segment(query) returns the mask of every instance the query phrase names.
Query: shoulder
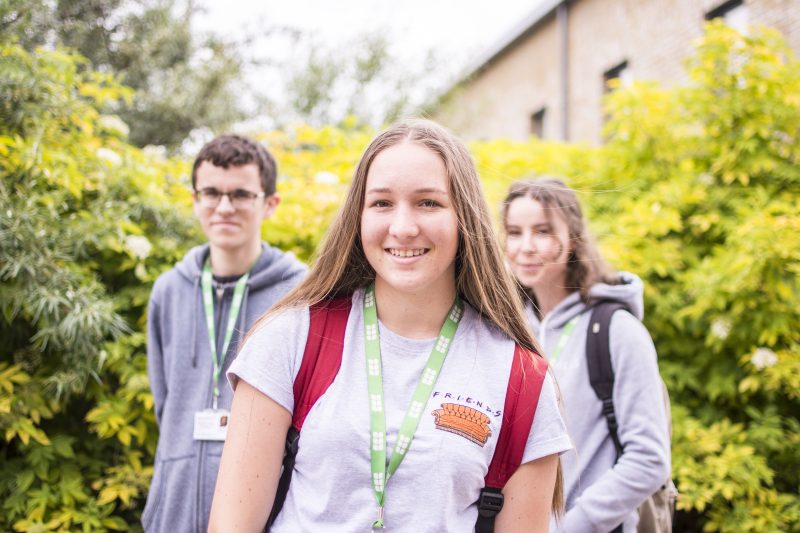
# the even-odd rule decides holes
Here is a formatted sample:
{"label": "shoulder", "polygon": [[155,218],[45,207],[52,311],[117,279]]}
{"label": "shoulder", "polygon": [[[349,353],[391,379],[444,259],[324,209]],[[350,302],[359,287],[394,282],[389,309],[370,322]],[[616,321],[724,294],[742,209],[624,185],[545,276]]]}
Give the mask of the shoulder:
{"label": "shoulder", "polygon": [[510,337],[495,324],[490,321],[483,316],[470,305],[464,302],[465,311],[459,329],[465,332],[469,332],[475,335],[476,340],[483,348],[483,343],[498,343],[506,345],[509,349],[513,350],[515,343]]}
{"label": "shoulder", "polygon": [[161,303],[169,297],[170,293],[183,287],[191,285],[190,281],[180,274],[176,268],[171,268],[159,275],[152,287],[150,298],[151,303]]}
{"label": "shoulder", "polygon": [[619,376],[630,373],[635,375],[658,374],[656,348],[647,329],[641,321],[626,311],[617,311],[612,317],[609,329],[609,345],[614,373]]}
{"label": "shoulder", "polygon": [[619,310],[612,315],[609,327],[609,334],[612,346],[622,344],[645,342],[652,342],[650,334],[645,325],[636,317],[626,310]]}
{"label": "shoulder", "polygon": [[262,243],[262,256],[257,265],[257,269],[266,271],[269,270],[273,276],[284,281],[289,281],[296,280],[306,275],[308,268],[304,263],[297,259],[295,255],[291,252],[287,252],[266,243]]}
{"label": "shoulder", "polygon": [[277,339],[284,337],[293,337],[302,333],[305,338],[309,325],[309,318],[310,314],[308,305],[285,309],[265,319],[255,326],[247,342],[262,343],[275,343]]}

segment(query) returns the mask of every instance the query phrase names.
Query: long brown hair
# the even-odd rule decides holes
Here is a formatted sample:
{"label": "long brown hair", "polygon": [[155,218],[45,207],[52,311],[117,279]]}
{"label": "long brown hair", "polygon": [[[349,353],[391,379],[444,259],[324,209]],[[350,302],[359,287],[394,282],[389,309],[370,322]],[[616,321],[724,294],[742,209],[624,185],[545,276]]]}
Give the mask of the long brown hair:
{"label": "long brown hair", "polygon": [[[512,202],[519,198],[527,197],[540,203],[550,221],[552,216],[560,216],[568,228],[569,242],[561,245],[568,245],[570,250],[566,267],[565,287],[570,291],[579,291],[582,300],[587,304],[589,289],[596,283],[619,284],[618,276],[604,261],[588,228],[576,193],[561,180],[550,177],[541,177],[536,179],[518,180],[511,185],[502,205],[501,213],[504,232],[506,228],[508,211]],[[519,290],[537,306],[536,296],[532,289],[518,285]]]}
{"label": "long brown hair", "polygon": [[[413,119],[395,124],[378,135],[368,146],[361,159],[343,205],[319,248],[308,276],[253,325],[248,336],[273,315],[287,309],[314,304],[327,299],[348,296],[375,280],[375,272],[367,260],[360,240],[360,224],[369,169],[376,156],[387,148],[406,142],[418,143],[436,153],[443,161],[448,177],[450,193],[458,221],[459,239],[455,269],[457,293],[486,320],[502,331],[518,344],[531,351],[541,353],[539,346],[529,329],[513,278],[504,266],[502,253],[493,231],[491,217],[472,158],[463,143],[441,126],[431,120]],[[563,484],[559,460],[557,480],[553,498],[553,511],[560,515],[563,511]]]}

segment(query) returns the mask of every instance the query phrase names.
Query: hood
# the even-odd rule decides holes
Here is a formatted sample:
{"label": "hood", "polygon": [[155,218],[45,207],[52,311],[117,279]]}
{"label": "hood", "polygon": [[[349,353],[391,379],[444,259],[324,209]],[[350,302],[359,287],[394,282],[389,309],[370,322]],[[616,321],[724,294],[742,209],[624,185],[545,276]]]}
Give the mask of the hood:
{"label": "hood", "polygon": [[[284,253],[277,249],[266,244],[262,243],[262,252],[252,270],[247,284],[250,289],[259,289],[283,282],[305,272],[307,267],[290,253]],[[184,277],[193,283],[200,277],[204,262],[209,252],[209,244],[193,247],[176,266],[176,270]]]}
{"label": "hood", "polygon": [[559,328],[575,316],[580,314],[600,301],[608,301],[622,303],[637,319],[642,320],[644,316],[643,295],[643,283],[639,277],[629,272],[619,272],[620,284],[614,285],[603,283],[597,283],[590,288],[588,305],[583,303],[578,292],[573,293],[559,303],[553,310],[547,318],[550,327]]}

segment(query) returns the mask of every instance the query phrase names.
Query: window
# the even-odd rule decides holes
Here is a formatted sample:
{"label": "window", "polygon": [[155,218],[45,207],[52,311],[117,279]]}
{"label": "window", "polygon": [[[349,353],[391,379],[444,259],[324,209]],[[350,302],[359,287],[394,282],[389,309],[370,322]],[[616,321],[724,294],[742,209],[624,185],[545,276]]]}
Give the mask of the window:
{"label": "window", "polygon": [[532,114],[530,118],[530,131],[531,135],[541,139],[544,138],[544,134],[545,128],[544,129],[545,122],[546,108],[542,106],[542,108]]}
{"label": "window", "polygon": [[605,72],[603,76],[604,89],[604,93],[608,93],[615,88],[611,82],[614,80],[619,80],[619,86],[626,86],[630,84],[633,78],[627,61],[623,61],[614,67]]}
{"label": "window", "polygon": [[707,21],[718,18],[722,18],[727,25],[735,29],[741,33],[745,33],[748,22],[748,15],[747,8],[742,0],[730,0],[723,3],[714,9],[708,12],[705,17]]}

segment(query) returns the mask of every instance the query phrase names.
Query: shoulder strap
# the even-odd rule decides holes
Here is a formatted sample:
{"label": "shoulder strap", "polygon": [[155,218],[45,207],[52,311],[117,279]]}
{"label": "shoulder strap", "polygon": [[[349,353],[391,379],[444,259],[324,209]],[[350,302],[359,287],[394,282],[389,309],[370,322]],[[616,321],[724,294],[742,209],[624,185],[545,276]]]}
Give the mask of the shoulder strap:
{"label": "shoulder strap", "polygon": [[602,413],[606,419],[610,435],[614,444],[618,458],[622,454],[623,448],[618,436],[618,424],[615,414],[613,400],[613,394],[614,376],[611,361],[609,332],[612,315],[617,311],[626,308],[622,303],[604,301],[594,305],[586,337],[586,354],[590,383],[596,395],[602,401]]}
{"label": "shoulder strap", "polygon": [[344,337],[351,306],[351,298],[344,298],[317,303],[310,307],[310,323],[307,341],[301,365],[293,385],[294,405],[292,423],[287,433],[283,466],[274,501],[265,530],[268,532],[284,503],[292,477],[301,429],[309,412],[319,398],[325,393],[340,369],[343,352]]}
{"label": "shoulder strap", "polygon": [[547,371],[547,363],[539,354],[531,352],[519,346],[516,346],[507,388],[501,429],[496,448],[485,479],[485,486],[481,491],[478,506],[479,515],[476,524],[475,533],[490,533],[494,531],[494,522],[503,505],[502,489],[521,463],[526,444],[530,433],[544,379]]}
{"label": "shoulder strap", "polygon": [[316,402],[325,392],[332,382],[340,369],[345,331],[352,303],[350,297],[318,303],[310,308],[310,326],[302,363],[293,385],[294,407],[292,426],[300,431],[307,415]]}

